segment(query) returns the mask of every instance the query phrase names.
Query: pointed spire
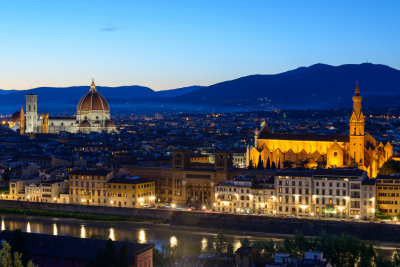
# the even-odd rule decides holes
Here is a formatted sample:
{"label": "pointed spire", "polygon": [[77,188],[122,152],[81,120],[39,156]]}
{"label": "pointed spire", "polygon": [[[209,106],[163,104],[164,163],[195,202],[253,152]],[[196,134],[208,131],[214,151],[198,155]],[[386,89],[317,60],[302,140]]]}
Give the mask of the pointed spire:
{"label": "pointed spire", "polygon": [[94,78],[92,78],[92,81],[90,91],[97,91],[96,88],[94,80]]}
{"label": "pointed spire", "polygon": [[359,96],[360,95],[360,91],[359,87],[358,80],[357,80],[355,92],[355,96]]}

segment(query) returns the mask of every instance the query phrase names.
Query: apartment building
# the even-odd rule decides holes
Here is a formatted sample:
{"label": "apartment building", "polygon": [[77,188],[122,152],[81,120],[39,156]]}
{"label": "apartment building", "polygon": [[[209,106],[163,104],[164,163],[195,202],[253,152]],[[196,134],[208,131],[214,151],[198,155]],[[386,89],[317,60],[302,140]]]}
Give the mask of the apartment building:
{"label": "apartment building", "polygon": [[118,207],[151,207],[155,205],[155,182],[152,180],[147,178],[133,177],[118,177],[110,179],[107,183],[107,189],[108,205]]}
{"label": "apartment building", "polygon": [[260,181],[243,176],[239,176],[233,180],[228,180],[217,185],[215,190],[215,202],[213,205],[213,210],[218,212],[239,213],[273,214],[275,209],[275,201],[276,199],[274,189],[273,177]]}
{"label": "apartment building", "polygon": [[110,177],[112,173],[110,170],[104,169],[82,169],[70,172],[69,177],[69,183],[70,203],[73,204],[101,205],[103,206],[107,205],[107,182]]}
{"label": "apartment building", "polygon": [[292,171],[288,170],[278,171],[275,177],[275,188],[278,200],[277,211],[277,215],[290,215],[301,216],[322,217],[351,218],[355,219],[368,218],[374,218],[375,214],[375,204],[374,187],[368,179],[367,173],[361,170],[343,169],[318,169],[314,171]]}
{"label": "apartment building", "polygon": [[391,216],[395,216],[400,214],[400,175],[378,175],[376,179],[376,194],[377,208],[383,213]]}

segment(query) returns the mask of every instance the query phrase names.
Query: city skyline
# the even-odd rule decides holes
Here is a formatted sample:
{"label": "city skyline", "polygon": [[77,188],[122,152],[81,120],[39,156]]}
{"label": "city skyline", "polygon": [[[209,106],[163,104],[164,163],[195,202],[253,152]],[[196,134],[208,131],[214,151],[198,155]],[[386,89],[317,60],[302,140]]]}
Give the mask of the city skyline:
{"label": "city skyline", "polygon": [[208,85],[252,74],[273,74],[317,63],[336,65],[369,62],[388,65],[399,70],[400,55],[393,53],[400,41],[396,31],[398,24],[396,11],[400,5],[394,1],[366,5],[358,1],[350,3],[342,1],[331,3],[310,2],[306,4],[282,2],[255,2],[251,5],[244,5],[237,2],[204,2],[195,4],[179,2],[122,2],[114,3],[85,1],[84,3],[72,1],[54,4],[48,1],[33,3],[23,2],[3,4],[0,20],[4,39],[0,44],[0,49],[5,52],[0,65],[0,89],[28,89],[43,86],[63,87],[86,84],[91,77],[95,77],[98,83],[105,86],[136,85],[147,86],[157,91],[194,85]]}

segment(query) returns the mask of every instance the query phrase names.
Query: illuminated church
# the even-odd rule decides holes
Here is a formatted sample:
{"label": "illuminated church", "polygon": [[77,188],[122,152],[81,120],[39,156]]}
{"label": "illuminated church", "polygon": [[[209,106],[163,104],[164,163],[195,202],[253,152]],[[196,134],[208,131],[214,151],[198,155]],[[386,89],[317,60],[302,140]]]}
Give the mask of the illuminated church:
{"label": "illuminated church", "polygon": [[255,167],[262,163],[265,168],[269,164],[278,168],[289,168],[299,166],[303,166],[307,168],[326,167],[324,168],[345,167],[357,167],[367,171],[370,178],[374,178],[378,173],[379,168],[393,155],[393,148],[389,142],[385,144],[378,142],[369,134],[364,132],[365,121],[361,103],[362,99],[357,81],[355,92],[353,99],[353,108],[349,123],[350,127],[349,135],[323,134],[303,134],[281,133],[274,133],[269,129],[265,123],[261,129],[255,133],[255,143],[254,147],[249,147],[247,152],[248,166]]}
{"label": "illuminated church", "polygon": [[24,114],[23,108],[18,112],[14,113],[8,125],[15,130],[19,128],[21,134],[42,133],[58,133],[62,131],[74,133],[108,132],[106,133],[116,132],[116,126],[110,119],[110,110],[109,105],[106,100],[97,90],[93,80],[90,89],[81,99],[78,104],[76,117],[66,118],[55,117],[51,118],[48,113],[44,113],[38,114],[37,107],[37,95],[31,94],[26,94],[26,114]]}

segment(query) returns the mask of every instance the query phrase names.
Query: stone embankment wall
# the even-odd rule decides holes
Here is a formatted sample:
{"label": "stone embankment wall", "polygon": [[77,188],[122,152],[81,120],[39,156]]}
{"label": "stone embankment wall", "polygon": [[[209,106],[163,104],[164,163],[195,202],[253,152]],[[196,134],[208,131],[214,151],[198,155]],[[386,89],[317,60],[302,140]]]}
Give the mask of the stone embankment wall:
{"label": "stone embankment wall", "polygon": [[243,234],[247,232],[256,232],[286,234],[294,234],[296,230],[300,231],[304,234],[310,236],[317,235],[323,231],[333,234],[339,234],[344,233],[353,235],[364,240],[369,240],[400,243],[400,225],[373,223],[362,223],[342,221],[286,218],[261,216],[195,212],[190,212],[173,210],[151,209],[122,208],[64,204],[43,203],[0,200],[0,208],[13,208],[34,209],[80,213],[133,217],[144,219],[165,220],[169,221],[171,225],[180,226],[199,227],[217,229],[235,230]]}

